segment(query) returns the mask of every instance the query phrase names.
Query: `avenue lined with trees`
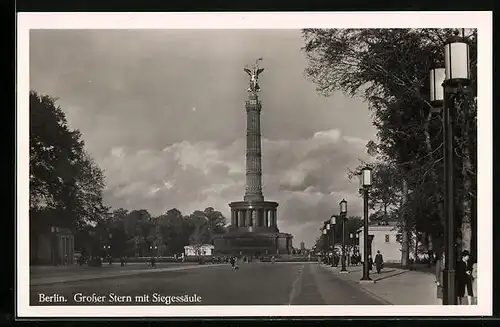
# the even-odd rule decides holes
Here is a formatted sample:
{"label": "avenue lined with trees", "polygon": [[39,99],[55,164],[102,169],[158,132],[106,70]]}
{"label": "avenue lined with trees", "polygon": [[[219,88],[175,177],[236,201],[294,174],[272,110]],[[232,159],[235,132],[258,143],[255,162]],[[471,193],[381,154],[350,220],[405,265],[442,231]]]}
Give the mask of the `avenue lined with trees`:
{"label": "avenue lined with trees", "polygon": [[[442,250],[445,219],[443,204],[444,195],[443,136],[443,117],[430,103],[429,70],[437,65],[442,66],[444,61],[443,45],[447,39],[453,35],[453,29],[304,29],[303,34],[305,45],[303,49],[310,63],[305,74],[315,83],[320,94],[328,96],[337,91],[361,98],[368,104],[379,142],[369,141],[366,150],[374,159],[368,163],[363,163],[349,171],[348,178],[354,178],[367,165],[373,169],[373,183],[370,192],[371,221],[397,221],[402,245],[402,265],[408,265],[410,251],[425,252],[431,248],[439,255]],[[470,46],[469,59],[472,96],[463,96],[455,98],[454,180],[456,192],[455,213],[458,251],[469,250],[473,257],[477,257],[477,190],[477,104],[475,95],[477,91],[477,30],[462,30]],[[418,244],[412,244],[413,235],[417,236]]]}

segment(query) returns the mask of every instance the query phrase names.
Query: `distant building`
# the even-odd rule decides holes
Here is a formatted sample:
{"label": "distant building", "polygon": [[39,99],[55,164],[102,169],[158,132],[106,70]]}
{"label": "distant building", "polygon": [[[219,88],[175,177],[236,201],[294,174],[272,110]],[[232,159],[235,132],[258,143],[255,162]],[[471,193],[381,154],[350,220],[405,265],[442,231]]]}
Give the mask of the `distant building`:
{"label": "distant building", "polygon": [[[401,263],[401,244],[397,241],[398,229],[396,224],[392,224],[380,225],[371,225],[368,230],[369,236],[368,252],[374,258],[375,255],[379,250],[383,256],[385,262]],[[357,232],[359,236],[359,249],[362,259],[364,256],[364,239],[363,226]]]}
{"label": "distant building", "polygon": [[302,242],[300,244],[300,249],[303,253],[305,250],[305,244],[306,243]]}
{"label": "distant building", "polygon": [[190,245],[184,246],[184,252],[185,256],[199,256],[197,255],[204,256],[209,256],[213,254],[214,246],[215,245],[209,244],[202,244],[204,245],[196,246]]}

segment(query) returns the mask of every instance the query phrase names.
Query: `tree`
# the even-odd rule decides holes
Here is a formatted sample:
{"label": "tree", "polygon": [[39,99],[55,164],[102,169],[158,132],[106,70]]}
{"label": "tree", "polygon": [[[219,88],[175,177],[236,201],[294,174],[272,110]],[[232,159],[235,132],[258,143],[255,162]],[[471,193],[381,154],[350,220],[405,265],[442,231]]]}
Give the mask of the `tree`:
{"label": "tree", "polygon": [[[369,103],[374,125],[378,131],[379,144],[371,142],[368,149],[381,161],[395,167],[401,182],[399,188],[401,197],[400,205],[411,207],[415,201],[430,204],[430,208],[425,217],[409,217],[409,208],[401,208],[401,223],[406,233],[415,226],[431,226],[438,220],[441,226],[431,231],[436,238],[440,237],[444,220],[442,202],[442,134],[440,117],[433,115],[428,100],[428,72],[434,61],[443,63],[443,44],[446,38],[452,34],[452,30],[446,29],[308,29],[303,31],[306,44],[304,49],[310,61],[305,73],[317,86],[318,91],[327,96],[338,90],[351,95],[360,95]],[[456,177],[459,196],[462,200],[456,213],[463,213],[460,218],[462,226],[462,248],[467,248],[472,242],[464,241],[470,230],[466,225],[476,221],[475,204],[475,138],[475,105],[469,103],[457,116],[457,168]],[[476,93],[476,30],[470,31],[472,80],[471,93]],[[419,189],[426,190],[418,193],[421,199],[409,198],[409,194]],[[466,102],[457,100],[457,109]],[[433,223],[417,221],[428,219]]]}
{"label": "tree", "polygon": [[76,245],[81,247],[86,243],[85,238],[78,231],[84,229],[89,224],[94,224],[106,220],[108,209],[103,203],[102,193],[105,183],[103,172],[95,163],[87,152],[80,132],[69,128],[64,112],[56,103],[56,99],[47,95],[40,95],[35,91],[30,91],[30,168],[29,173],[30,195],[30,235],[33,244],[37,244],[37,235],[49,226],[67,227],[76,233]]}
{"label": "tree", "polygon": [[206,217],[208,221],[208,225],[210,232],[212,236],[216,234],[221,234],[225,233],[226,219],[220,211],[216,211],[213,207],[207,207],[204,211],[205,217]]}
{"label": "tree", "polygon": [[167,211],[166,214],[162,215],[156,219],[159,227],[163,243],[166,253],[171,255],[184,252],[184,246],[189,245],[189,237],[191,234],[193,229],[193,225],[191,221],[189,221],[188,217],[184,217],[178,209],[174,208]]}
{"label": "tree", "polygon": [[151,220],[151,216],[148,211],[144,209],[138,210],[133,210],[126,216],[124,225],[126,234],[128,238],[127,243],[134,251],[137,254],[143,256],[150,253],[150,246],[152,245],[153,241],[150,234],[151,230],[154,226]]}
{"label": "tree", "polygon": [[201,255],[201,252],[200,252],[202,245],[209,243],[211,240],[211,236],[209,222],[206,218],[194,215],[193,213],[192,218],[194,222],[194,229],[191,234],[189,238],[190,244],[194,249],[197,256]]}
{"label": "tree", "polygon": [[316,252],[323,253],[324,253],[326,245],[326,236],[321,233],[319,237],[316,240],[314,247]]}

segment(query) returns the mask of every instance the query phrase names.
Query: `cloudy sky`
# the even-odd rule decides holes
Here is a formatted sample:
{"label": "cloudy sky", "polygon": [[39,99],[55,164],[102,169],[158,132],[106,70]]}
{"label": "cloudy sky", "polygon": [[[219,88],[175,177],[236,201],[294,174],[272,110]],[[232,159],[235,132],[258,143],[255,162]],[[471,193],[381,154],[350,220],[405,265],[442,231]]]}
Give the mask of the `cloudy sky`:
{"label": "cloudy sky", "polygon": [[244,105],[248,80],[242,68],[262,56],[265,71],[261,76],[263,171],[263,190],[266,200],[279,202],[278,223],[280,231],[293,233],[296,248],[303,240],[309,248],[318,235],[320,223],[338,210],[338,203],[343,198],[347,199],[349,215],[362,215],[362,202],[357,196],[357,183],[348,181],[346,169],[355,167],[361,159],[366,159],[364,144],[375,136],[366,103],[339,94],[326,98],[317,94],[312,83],[305,79],[304,72],[307,62],[302,52],[303,40],[299,30],[58,30],[37,30],[30,34],[30,87],[40,93],[59,97],[58,103],[66,113],[70,126],[82,132],[89,151],[106,174],[105,202],[114,208],[146,209],[155,216],[175,206],[185,214],[211,205],[229,217],[229,202],[242,200],[244,192],[245,135],[246,115]]}

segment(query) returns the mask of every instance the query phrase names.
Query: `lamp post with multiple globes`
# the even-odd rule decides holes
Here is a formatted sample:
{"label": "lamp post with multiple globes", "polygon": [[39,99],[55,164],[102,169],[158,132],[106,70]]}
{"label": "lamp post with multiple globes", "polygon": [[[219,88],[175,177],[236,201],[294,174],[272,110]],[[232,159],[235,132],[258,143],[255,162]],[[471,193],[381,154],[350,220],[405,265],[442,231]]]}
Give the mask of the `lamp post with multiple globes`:
{"label": "lamp post with multiple globes", "polygon": [[360,176],[360,188],[363,193],[364,207],[364,219],[363,242],[363,275],[360,282],[370,282],[372,281],[369,275],[369,252],[368,254],[369,249],[368,242],[369,242],[368,223],[368,211],[369,189],[372,183],[372,169],[367,166],[362,169]]}
{"label": "lamp post with multiple globes", "polygon": [[327,235],[327,231],[326,226],[324,226],[322,231],[324,239],[323,246],[324,255],[323,259],[326,264],[327,253],[328,239],[327,241],[328,236]]}
{"label": "lamp post with multiple globes", "polygon": [[347,201],[344,199],[339,203],[340,207],[340,217],[342,224],[342,239],[341,237],[342,244],[342,248],[341,267],[341,272],[347,272],[346,265],[346,257],[345,236],[345,227],[347,219]]}
{"label": "lamp post with multiple globes", "polygon": [[332,231],[331,236],[332,234],[332,242],[331,240],[332,248],[332,253],[331,266],[334,267],[335,265],[335,257],[334,259],[335,251],[335,231],[336,221],[336,217],[332,215],[330,219],[330,223]]}
{"label": "lamp post with multiple globes", "polygon": [[455,305],[457,301],[455,290],[455,263],[457,259],[457,248],[456,239],[457,233],[454,220],[454,201],[455,197],[454,178],[454,146],[455,100],[461,96],[468,96],[470,91],[469,86],[471,81],[469,59],[469,45],[463,34],[459,36],[458,31],[444,43],[444,67],[436,65],[430,69],[430,102],[433,108],[433,112],[439,113],[442,108],[443,122],[444,148],[444,214],[445,218],[444,235],[445,266],[443,276],[443,305]]}
{"label": "lamp post with multiple globes", "polygon": [[326,264],[330,264],[330,261],[333,261],[331,256],[330,255],[330,251],[332,243],[332,238],[330,233],[331,227],[330,221],[328,219],[325,223],[327,242],[327,260]]}

